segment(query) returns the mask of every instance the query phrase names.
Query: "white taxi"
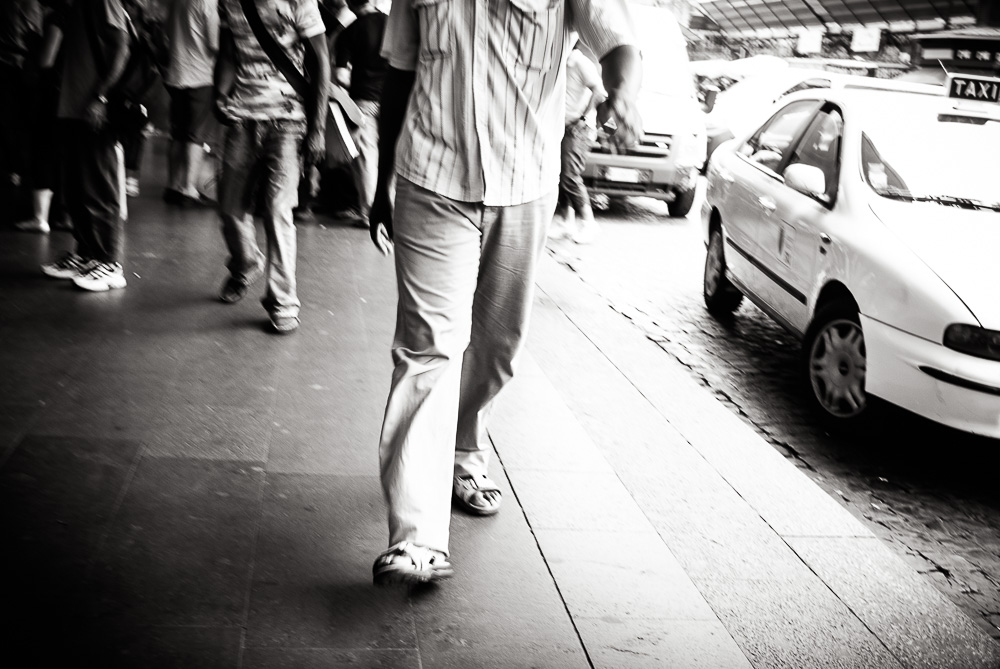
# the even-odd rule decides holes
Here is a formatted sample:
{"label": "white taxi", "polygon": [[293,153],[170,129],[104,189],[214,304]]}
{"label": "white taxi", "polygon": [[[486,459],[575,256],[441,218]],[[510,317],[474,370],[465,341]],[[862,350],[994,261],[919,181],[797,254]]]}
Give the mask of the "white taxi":
{"label": "white taxi", "polygon": [[834,424],[858,423],[876,396],[940,423],[973,433],[1000,438],[1000,105],[1000,80],[961,75],[948,80],[948,96],[871,90],[827,89],[804,91],[780,100],[767,122],[748,135],[722,144],[710,164],[702,216],[707,247],[703,289],[708,310],[718,316],[730,315],[746,297],[803,341],[803,374],[815,405]]}

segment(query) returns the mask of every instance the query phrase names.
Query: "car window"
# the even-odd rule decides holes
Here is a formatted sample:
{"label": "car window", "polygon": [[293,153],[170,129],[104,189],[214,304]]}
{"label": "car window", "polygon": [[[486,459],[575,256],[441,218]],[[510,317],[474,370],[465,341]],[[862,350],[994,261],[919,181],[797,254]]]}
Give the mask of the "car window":
{"label": "car window", "polygon": [[804,164],[819,168],[823,172],[826,188],[822,199],[827,203],[832,202],[835,196],[839,176],[840,148],[843,131],[843,119],[838,109],[827,109],[818,113],[796,148],[784,170],[795,164]]}
{"label": "car window", "polygon": [[803,90],[819,88],[831,88],[831,80],[814,78],[803,81],[784,92],[782,96]]}
{"label": "car window", "polygon": [[739,153],[751,161],[774,172],[781,162],[786,151],[818,105],[816,101],[802,100],[791,103],[780,110],[740,147]]}

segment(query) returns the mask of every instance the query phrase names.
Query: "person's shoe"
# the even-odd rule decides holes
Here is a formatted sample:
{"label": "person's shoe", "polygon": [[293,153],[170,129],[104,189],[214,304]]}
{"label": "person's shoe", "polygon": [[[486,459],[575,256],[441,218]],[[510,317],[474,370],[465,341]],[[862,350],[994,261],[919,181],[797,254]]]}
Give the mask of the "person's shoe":
{"label": "person's shoe", "polygon": [[138,197],[140,193],[140,190],[138,178],[134,177],[127,177],[126,182],[126,195],[133,198]]}
{"label": "person's shoe", "polygon": [[272,314],[270,317],[271,324],[276,333],[283,334],[287,334],[293,332],[298,329],[300,322],[299,318],[296,316],[280,315]]}
{"label": "person's shoe", "polygon": [[331,217],[335,220],[352,222],[364,220],[361,214],[357,210],[351,209],[347,209],[341,210],[332,213]]}
{"label": "person's shoe", "polygon": [[67,252],[58,260],[54,262],[41,265],[41,271],[47,276],[58,279],[71,280],[76,278],[89,271],[95,263],[95,261],[89,260],[71,252]]}
{"label": "person's shoe", "polygon": [[231,276],[226,279],[220,291],[219,297],[220,301],[230,304],[234,304],[242,300],[246,295],[251,285],[263,275],[263,268],[261,267],[254,271],[249,273],[245,279],[241,279]]}
{"label": "person's shoe", "polygon": [[119,263],[112,263],[96,262],[89,271],[73,279],[73,283],[79,288],[94,292],[103,292],[108,290],[125,288],[127,284],[122,267]]}
{"label": "person's shoe", "polygon": [[50,233],[50,226],[48,222],[37,218],[33,218],[15,223],[14,227],[18,230],[27,232]]}
{"label": "person's shoe", "polygon": [[548,228],[547,235],[548,239],[553,240],[570,239],[573,235],[573,227],[575,220],[573,209],[564,214],[559,212],[555,214]]}
{"label": "person's shoe", "polygon": [[502,496],[500,488],[487,476],[483,474],[478,476],[454,476],[453,481],[453,499],[464,511],[477,515],[486,516],[496,514],[500,509],[502,502]]}
{"label": "person's shoe", "polygon": [[303,223],[310,223],[315,222],[315,214],[310,207],[301,207],[293,210],[293,216],[295,221]]}
{"label": "person's shoe", "polygon": [[162,198],[165,203],[173,205],[183,205],[184,201],[184,195],[179,191],[175,189],[167,187],[163,192]]}
{"label": "person's shoe", "polygon": [[588,244],[594,242],[598,237],[600,233],[600,228],[598,223],[593,218],[587,219],[580,217],[578,230],[573,234],[572,239],[576,244]]}
{"label": "person's shoe", "polygon": [[401,542],[382,553],[377,557],[373,565],[373,583],[377,586],[384,586],[396,584],[407,585],[419,585],[449,578],[453,575],[453,569],[446,556],[441,552],[406,542]]}

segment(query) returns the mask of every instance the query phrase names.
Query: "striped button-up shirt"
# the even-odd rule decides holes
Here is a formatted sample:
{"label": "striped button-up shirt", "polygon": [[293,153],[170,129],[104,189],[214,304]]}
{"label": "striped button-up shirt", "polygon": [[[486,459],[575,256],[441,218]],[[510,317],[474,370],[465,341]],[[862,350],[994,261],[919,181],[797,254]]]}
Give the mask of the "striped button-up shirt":
{"label": "striped button-up shirt", "polygon": [[393,0],[381,53],[395,69],[415,71],[415,80],[401,135],[396,146],[396,174],[434,192],[456,200],[496,206],[515,205],[533,201],[557,188],[560,169],[560,144],[564,130],[566,67],[572,30],[600,58],[618,46],[636,44],[625,0]]}

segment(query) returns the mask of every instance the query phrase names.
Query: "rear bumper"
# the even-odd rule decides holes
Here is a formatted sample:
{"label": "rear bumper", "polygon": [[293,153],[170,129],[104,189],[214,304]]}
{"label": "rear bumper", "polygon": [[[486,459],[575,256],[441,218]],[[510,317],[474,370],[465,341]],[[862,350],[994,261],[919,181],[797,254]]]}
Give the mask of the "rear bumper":
{"label": "rear bumper", "polygon": [[[592,153],[588,154],[583,176],[586,186],[591,192],[620,196],[642,195],[671,202],[675,197],[675,191],[694,188],[699,171],[697,166],[679,166],[669,158],[648,157],[618,154]],[[638,182],[609,178],[609,169],[636,170],[642,174],[642,179]]]}
{"label": "rear bumper", "polygon": [[937,422],[968,432],[1000,439],[1000,362],[982,359],[960,353],[862,316],[868,362],[866,389],[870,393]]}

